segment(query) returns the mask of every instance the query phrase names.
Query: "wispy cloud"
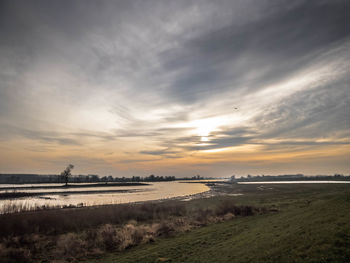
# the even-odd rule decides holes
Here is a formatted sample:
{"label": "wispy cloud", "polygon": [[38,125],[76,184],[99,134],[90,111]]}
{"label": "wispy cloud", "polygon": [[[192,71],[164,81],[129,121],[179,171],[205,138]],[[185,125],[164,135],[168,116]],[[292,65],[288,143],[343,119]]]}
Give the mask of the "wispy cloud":
{"label": "wispy cloud", "polygon": [[[6,171],[15,171],[19,164],[14,156],[21,156],[30,170],[39,158],[44,172],[55,168],[67,157],[85,166],[89,161],[98,163],[80,171],[122,174],[154,170],[167,174],[176,166],[180,173],[194,173],[197,168],[209,174],[219,170],[221,176],[238,166],[241,172],[257,171],[259,166],[270,172],[282,171],[282,158],[286,169],[292,170],[296,153],[314,154],[314,158],[306,160],[304,170],[318,172],[322,149],[333,153],[333,157],[329,159],[329,172],[339,166],[342,172],[350,171],[347,162],[335,162],[336,148],[345,156],[349,156],[350,125],[348,116],[350,112],[349,77],[350,55],[350,3],[346,1],[218,1],[134,1],[77,1],[73,2],[51,1],[2,1],[0,11],[0,140],[3,144],[0,153]],[[41,150],[51,153],[50,157],[40,156]],[[274,151],[281,157],[270,156]],[[56,155],[58,163],[51,162]]]}

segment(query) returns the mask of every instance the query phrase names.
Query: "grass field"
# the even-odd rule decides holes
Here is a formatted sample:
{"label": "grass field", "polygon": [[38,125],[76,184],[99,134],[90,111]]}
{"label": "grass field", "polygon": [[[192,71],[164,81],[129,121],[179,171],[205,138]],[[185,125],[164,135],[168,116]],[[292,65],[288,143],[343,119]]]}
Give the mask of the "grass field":
{"label": "grass field", "polygon": [[265,185],[261,187],[257,185],[234,185],[230,190],[234,193],[241,192],[243,196],[224,196],[190,201],[187,205],[191,207],[211,207],[228,199],[239,205],[249,205],[269,208],[272,212],[265,214],[248,217],[238,217],[222,223],[213,224],[170,237],[158,239],[152,243],[140,245],[121,252],[110,253],[86,261],[91,262],[350,262],[350,185],[311,184],[305,185],[293,184],[289,185]]}
{"label": "grass field", "polygon": [[262,185],[217,184],[211,187],[216,196],[208,198],[201,198],[188,201],[172,200],[157,202],[60,209],[53,209],[0,215],[0,262],[84,262],[88,263],[97,262],[350,262],[350,184],[284,184]]}

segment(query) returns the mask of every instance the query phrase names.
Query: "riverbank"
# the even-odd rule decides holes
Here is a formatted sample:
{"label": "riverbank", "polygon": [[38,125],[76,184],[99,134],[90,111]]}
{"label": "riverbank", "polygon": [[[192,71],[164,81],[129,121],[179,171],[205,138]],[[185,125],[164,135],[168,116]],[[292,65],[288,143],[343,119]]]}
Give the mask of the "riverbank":
{"label": "riverbank", "polygon": [[214,262],[240,262],[325,262],[350,262],[350,227],[348,223],[350,219],[350,185],[334,184],[319,184],[281,185],[232,185],[232,191],[236,194],[238,190],[242,195],[234,196],[227,195],[214,197],[206,199],[198,199],[188,202],[189,206],[206,208],[215,206],[226,201],[241,205],[248,205],[264,208],[269,212],[247,217],[235,217],[230,220],[201,227],[188,232],[182,232],[170,237],[159,239],[151,244],[145,244],[122,251],[116,251],[97,258],[87,260],[88,263],[103,262],[107,263],[118,262],[138,262],[142,263],[161,262]]}
{"label": "riverbank", "polygon": [[350,255],[349,246],[350,229],[347,223],[350,219],[350,185],[323,185],[319,184],[297,185],[243,185],[215,184],[210,191],[203,193],[200,199],[198,194],[189,200],[185,198],[151,202],[78,208],[20,213],[0,216],[0,258],[8,261],[13,257],[20,257],[21,262],[39,261],[56,262],[89,260],[87,262],[154,262],[165,259],[175,262],[209,262],[214,257],[220,262],[322,262],[322,257],[332,262],[346,262]]}
{"label": "riverbank", "polygon": [[[235,216],[248,216],[265,211],[249,206],[238,206],[232,203],[226,203],[208,208],[194,207],[180,198],[171,198],[173,199],[115,205],[88,207],[69,209],[46,210],[0,215],[0,258],[9,260],[13,257],[22,262],[31,261],[42,261],[43,257],[51,262],[57,257],[69,261],[83,258],[88,255],[99,255],[108,251],[123,250],[129,247],[153,241],[159,238],[179,232],[186,231],[208,224],[231,219]],[[207,193],[200,195],[191,195],[192,200],[200,200]]]}

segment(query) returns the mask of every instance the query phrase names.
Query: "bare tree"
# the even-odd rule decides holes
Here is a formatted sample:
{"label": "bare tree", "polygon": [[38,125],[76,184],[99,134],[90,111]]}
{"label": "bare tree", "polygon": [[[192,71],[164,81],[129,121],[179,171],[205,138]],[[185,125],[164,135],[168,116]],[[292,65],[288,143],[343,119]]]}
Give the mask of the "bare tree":
{"label": "bare tree", "polygon": [[71,177],[71,171],[74,167],[74,165],[70,164],[66,167],[66,168],[61,174],[61,175],[64,179],[66,187],[68,184],[68,180],[70,175]]}

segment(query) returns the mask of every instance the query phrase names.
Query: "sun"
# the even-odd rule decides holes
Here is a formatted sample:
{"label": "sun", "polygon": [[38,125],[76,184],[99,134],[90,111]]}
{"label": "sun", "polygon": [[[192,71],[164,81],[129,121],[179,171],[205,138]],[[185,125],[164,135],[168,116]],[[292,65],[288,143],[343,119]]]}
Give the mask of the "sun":
{"label": "sun", "polygon": [[202,141],[204,142],[209,141],[209,137],[208,137],[212,132],[217,131],[219,127],[224,125],[226,123],[226,119],[222,117],[215,117],[211,118],[208,118],[195,120],[190,122],[189,126],[194,128],[193,133],[194,131],[195,135],[200,136]]}

